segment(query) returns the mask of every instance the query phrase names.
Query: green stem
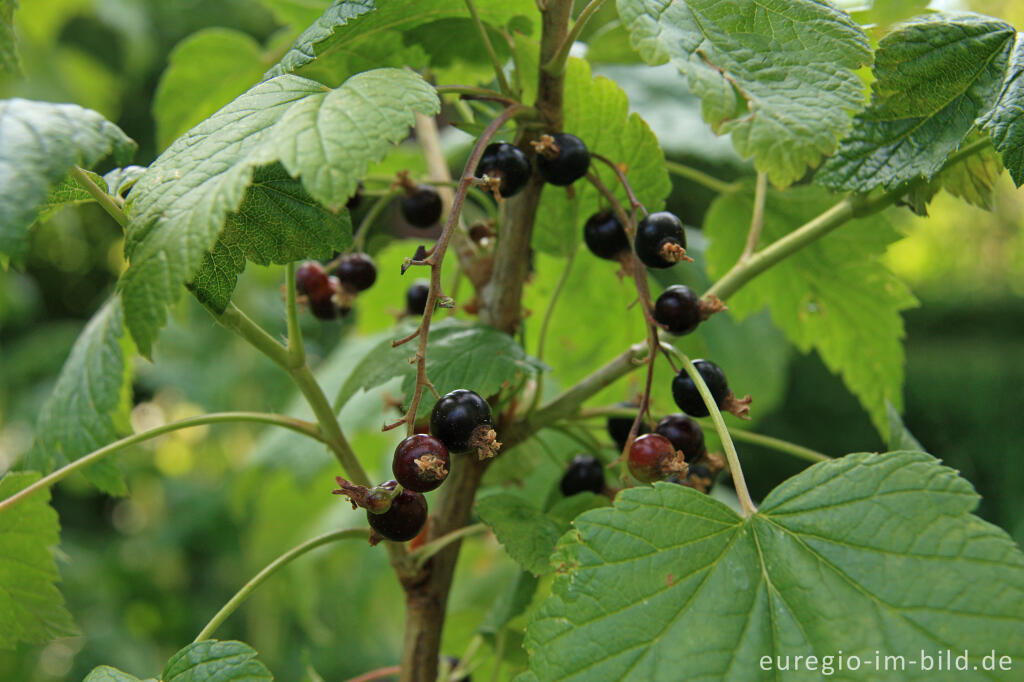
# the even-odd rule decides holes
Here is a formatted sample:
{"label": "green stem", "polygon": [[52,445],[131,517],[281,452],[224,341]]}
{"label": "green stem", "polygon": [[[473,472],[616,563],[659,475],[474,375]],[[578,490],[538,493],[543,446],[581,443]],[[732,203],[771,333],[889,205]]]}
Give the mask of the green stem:
{"label": "green stem", "polygon": [[297,296],[295,270],[295,263],[291,262],[286,265],[285,273],[286,281],[286,308],[288,336],[286,350],[289,367],[294,368],[304,365],[306,361],[301,329],[298,316]]}
{"label": "green stem", "polygon": [[353,243],[353,250],[357,252],[364,252],[364,246],[367,235],[373,223],[399,192],[389,192],[379,197],[367,212],[360,223],[356,230],[355,237]]}
{"label": "green stem", "polygon": [[776,450],[812,462],[829,461],[831,457],[814,450],[785,440],[742,429],[733,428],[729,430],[734,439]]}
{"label": "green stem", "polygon": [[553,57],[540,68],[548,74],[558,76],[564,72],[572,46],[576,41],[589,20],[601,7],[605,0],[593,0],[581,11]]}
{"label": "green stem", "polygon": [[512,90],[505,76],[504,71],[488,35],[486,28],[480,19],[472,0],[465,0],[465,3],[479,32],[489,57],[492,63],[501,92],[508,96],[512,95]]}
{"label": "green stem", "polygon": [[[571,272],[574,261],[578,248],[577,242],[572,251],[568,254],[564,268],[554,290],[549,299],[539,333],[536,357],[538,361],[543,361],[544,352],[546,339],[550,323],[554,310]],[[537,378],[535,393],[529,412],[536,410],[540,403],[542,397],[544,373],[542,371]]]}
{"label": "green stem", "polygon": [[275,339],[259,325],[250,318],[233,303],[229,303],[226,309],[216,318],[220,323],[237,334],[254,347],[284,369],[291,371],[290,361],[287,348]]}
{"label": "green stem", "polygon": [[670,173],[694,182],[718,193],[730,193],[739,189],[740,184],[726,182],[704,172],[678,162],[666,160],[665,164],[667,169]]}
{"label": "green stem", "polygon": [[115,219],[122,228],[127,228],[128,222],[127,216],[111,195],[101,189],[88,175],[83,169],[77,166],[73,166],[69,174],[86,189],[109,215]]}
{"label": "green stem", "polygon": [[755,251],[763,229],[767,192],[768,177],[766,172],[758,172],[757,176],[753,211],[747,241],[739,260],[741,262],[747,260]]}
{"label": "green stem", "polygon": [[265,413],[249,412],[225,412],[208,414],[177,421],[125,437],[90,453],[66,465],[44,477],[10,497],[0,502],[0,513],[16,505],[22,500],[42,489],[51,487],[71,474],[113,453],[135,444],[147,441],[167,433],[182,429],[212,424],[230,422],[251,422],[271,424],[281,426],[303,434],[321,442],[324,440],[315,424],[284,416]]}
{"label": "green stem", "polygon": [[219,610],[197,636],[194,642],[210,639],[215,630],[231,615],[254,590],[275,573],[292,561],[314,549],[330,543],[346,539],[368,538],[369,533],[368,529],[359,528],[340,530],[325,534],[307,541],[289,550],[277,558],[265,567],[250,580]]}
{"label": "green stem", "polygon": [[465,526],[429,542],[419,547],[408,555],[410,561],[417,570],[423,566],[429,558],[449,545],[467,536],[487,531],[489,527],[481,522],[470,526]]}
{"label": "green stem", "polygon": [[439,95],[452,94],[460,95],[466,99],[485,100],[491,100],[501,102],[507,105],[519,103],[515,98],[494,90],[482,87],[461,85],[440,85],[435,88]]}

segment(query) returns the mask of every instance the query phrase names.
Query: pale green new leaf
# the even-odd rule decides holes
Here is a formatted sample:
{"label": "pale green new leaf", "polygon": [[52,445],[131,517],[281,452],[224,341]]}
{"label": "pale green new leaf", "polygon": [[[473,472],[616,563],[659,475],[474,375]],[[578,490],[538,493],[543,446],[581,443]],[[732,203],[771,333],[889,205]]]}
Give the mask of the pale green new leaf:
{"label": "pale green new leaf", "polygon": [[[889,244],[900,236],[884,218],[877,216],[847,224],[765,271],[727,300],[731,314],[741,319],[768,306],[774,322],[802,352],[816,349],[828,368],[840,374],[848,388],[857,396],[883,437],[887,432],[886,400],[901,408],[905,353],[901,344],[905,329],[899,311],[917,305],[912,293],[879,260]],[[706,254],[709,275],[719,278],[734,264],[744,249],[753,202],[750,190],[717,199],[707,215],[704,228],[711,242]],[[821,188],[803,185],[784,192],[768,191],[761,246],[777,240],[834,205],[836,198]]]}
{"label": "pale green new leaf", "polygon": [[737,151],[744,157],[753,157],[756,169],[767,172],[776,185],[787,185],[803,176],[807,168],[834,151],[838,142],[851,128],[850,114],[861,107],[863,99],[862,85],[854,70],[871,61],[870,43],[859,26],[846,14],[820,0],[659,0],[616,0],[620,16],[630,35],[633,47],[649,65],[670,62],[687,76],[690,90],[701,99],[704,118],[719,134],[730,133]]}
{"label": "pale green new leaf", "polygon": [[[921,651],[969,650],[976,665],[992,650],[1011,657],[1014,670],[1024,664],[1024,640],[1019,631],[1024,614],[1024,556],[1004,531],[971,515],[979,499],[969,483],[925,453],[897,452],[882,455],[862,453],[815,465],[779,486],[764,500],[757,514],[745,519],[720,502],[684,487],[662,483],[622,491],[611,508],[587,512],[561,541],[554,560],[559,567],[550,597],[542,603],[529,624],[525,643],[536,680],[632,680],[651,682],[686,680],[777,680],[781,673],[758,665],[762,656],[833,656],[839,652],[873,661],[877,651],[917,660]],[[918,680],[948,679],[944,675],[907,665],[895,677]],[[822,672],[781,675],[785,679],[822,679]],[[978,674],[969,679],[998,679]]]}
{"label": "pale green new leaf", "polygon": [[[62,208],[69,206],[95,202],[95,198],[78,179],[73,176],[69,175],[52,189],[46,200],[40,208],[37,218],[38,221],[46,221]],[[112,170],[103,176],[97,174],[91,171],[84,171],[85,175],[91,179],[102,191],[122,198],[127,191],[145,171],[144,167],[134,165]]]}
{"label": "pale green new leaf", "polygon": [[112,152],[119,163],[128,163],[137,145],[115,125],[94,111],[71,104],[56,104],[18,99],[0,100],[0,255],[15,256],[22,254],[27,247],[29,229],[54,186],[62,180],[75,165],[88,168]]}
{"label": "pale green new leaf", "polygon": [[907,22],[881,40],[875,62],[872,104],[855,118],[853,131],[841,144],[838,153],[824,164],[816,176],[816,181],[832,188],[865,192],[877,187],[891,188],[919,177],[930,179],[941,169],[948,156],[960,146],[975,124],[976,118],[990,107],[998,94],[1015,34],[1013,27],[1001,21],[976,15],[951,15],[934,14]]}
{"label": "pale green new leaf", "polygon": [[979,119],[979,124],[988,132],[996,147],[1002,155],[1003,162],[1018,188],[1024,183],[1024,33],[1017,33],[998,99],[994,107]]}
{"label": "pale green new leaf", "polygon": [[238,641],[205,640],[190,644],[172,656],[165,667],[162,676],[162,682],[272,682],[273,677],[267,668],[256,658],[257,652],[245,643]]}
{"label": "pale green new leaf", "polygon": [[16,38],[13,27],[13,14],[17,6],[17,0],[0,0],[0,72],[5,72],[17,74],[21,72],[21,67],[16,42]]}
{"label": "pale green new leaf", "polygon": [[[0,514],[0,649],[13,649],[19,642],[40,643],[56,638],[76,634],[76,629],[56,585],[59,575],[53,556],[54,549],[59,543],[59,526],[57,514],[49,504],[49,490],[42,490]],[[39,474],[32,472],[14,472],[0,477],[0,500],[6,499],[39,479]]]}
{"label": "pale green new leaf", "polygon": [[143,681],[133,675],[125,673],[110,666],[103,665],[95,668],[84,678],[83,682],[150,682],[149,680]]}
{"label": "pale green new leaf", "polygon": [[175,142],[140,178],[130,196],[130,220],[125,248],[131,265],[121,278],[127,324],[141,351],[148,356],[159,328],[165,323],[166,308],[178,299],[181,284],[191,281],[222,231],[230,214],[249,212],[246,200],[255,169],[280,162],[289,175],[300,178],[305,191],[324,206],[340,210],[369,164],[382,158],[392,146],[403,139],[414,122],[416,113],[435,114],[440,106],[434,89],[416,74],[396,69],[381,69],[356,75],[333,91],[314,81],[288,75],[261,82]]}

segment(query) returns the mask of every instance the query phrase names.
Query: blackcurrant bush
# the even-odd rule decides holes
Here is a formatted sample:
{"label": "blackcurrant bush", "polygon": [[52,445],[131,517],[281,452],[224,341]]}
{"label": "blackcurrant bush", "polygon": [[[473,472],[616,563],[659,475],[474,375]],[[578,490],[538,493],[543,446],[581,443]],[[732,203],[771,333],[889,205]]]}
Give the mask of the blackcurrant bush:
{"label": "blackcurrant bush", "polygon": [[377,514],[367,511],[367,518],[370,526],[380,535],[389,540],[400,542],[411,540],[419,534],[427,520],[428,510],[426,499],[421,493],[404,490],[393,499],[390,507],[385,513]]}
{"label": "blackcurrant bush", "polygon": [[694,461],[703,456],[706,451],[704,434],[699,424],[694,420],[682,414],[671,414],[664,417],[657,425],[654,432],[666,437],[672,444],[675,449],[682,452],[688,461]]}
{"label": "blackcurrant bush", "polygon": [[702,320],[700,300],[696,293],[684,285],[674,285],[667,288],[658,298],[655,303],[653,314],[655,320],[666,327],[670,333],[680,335],[685,335],[695,330]]}
{"label": "blackcurrant bush", "polygon": [[525,153],[514,145],[503,142],[491,143],[486,147],[477,166],[476,177],[482,177],[485,173],[488,177],[499,180],[499,192],[502,197],[511,197],[524,188],[531,175],[532,169],[528,158]]}
{"label": "blackcurrant bush", "polygon": [[[609,435],[616,444],[619,450],[624,448],[635,417],[624,417],[614,416],[607,419],[606,424]],[[647,434],[651,431],[650,425],[645,421],[641,421],[639,425],[637,435]],[[636,408],[636,405],[625,402],[617,404],[618,407],[629,408]]]}
{"label": "blackcurrant bush", "polygon": [[559,151],[548,157],[543,151],[537,155],[537,166],[541,175],[548,183],[558,186],[568,186],[587,173],[590,163],[590,154],[585,144],[580,138],[568,133],[557,133],[551,136]]}
{"label": "blackcurrant bush", "polygon": [[307,296],[311,299],[322,299],[329,298],[333,292],[331,291],[327,273],[321,264],[314,261],[302,263],[296,270],[295,276],[297,292]]}
{"label": "blackcurrant bush", "polygon": [[358,181],[356,192],[346,201],[346,208],[350,211],[356,210],[361,205],[364,192],[364,186],[362,181]]}
{"label": "blackcurrant bush", "polygon": [[422,315],[425,311],[429,293],[429,283],[425,280],[418,280],[411,285],[406,293],[406,313],[412,315]]}
{"label": "blackcurrant bush", "polygon": [[628,467],[632,475],[638,480],[645,483],[664,479],[672,473],[678,457],[675,449],[667,438],[658,434],[646,434],[637,438],[630,447],[628,458]]}
{"label": "blackcurrant bush", "polygon": [[[678,407],[689,415],[696,417],[709,416],[709,411],[696,386],[685,370],[680,370],[679,374],[673,379],[672,388],[673,397]],[[721,368],[712,362],[698,358],[693,364],[709,389],[714,402],[720,407],[730,394],[726,378]]]}
{"label": "blackcurrant bush", "polygon": [[440,440],[452,452],[464,452],[476,447],[474,441],[483,435],[482,430],[492,431],[492,420],[490,406],[482,397],[470,390],[458,389],[443,396],[434,406],[431,416],[431,434]]}
{"label": "blackcurrant bush", "polygon": [[373,285],[377,276],[376,268],[372,259],[365,253],[356,252],[343,257],[336,268],[336,274],[343,286],[350,290],[357,292],[364,291]]}
{"label": "blackcurrant bush", "polygon": [[678,217],[669,212],[657,212],[647,216],[638,224],[634,244],[636,253],[640,261],[648,267],[659,269],[669,268],[685,256],[686,239],[683,226]]}
{"label": "blackcurrant bush", "polygon": [[400,209],[403,216],[408,223],[417,228],[426,229],[431,227],[437,223],[441,216],[443,207],[440,195],[434,187],[424,184],[420,184],[403,196],[400,202]]}
{"label": "blackcurrant bush", "polygon": [[604,490],[605,484],[604,468],[598,459],[590,455],[580,454],[571,461],[560,483],[560,487],[563,495],[569,496],[586,491],[600,493]]}
{"label": "blackcurrant bush", "polygon": [[586,222],[584,228],[584,239],[587,246],[592,253],[600,258],[608,260],[615,260],[622,254],[630,251],[630,246],[627,234],[621,223],[612,211],[601,211],[591,216]]}
{"label": "blackcurrant bush", "polygon": [[403,440],[396,448],[392,464],[392,471],[397,481],[406,489],[421,493],[433,490],[440,486],[448,475],[450,464],[449,452],[443,443],[435,437],[423,434],[416,434]]}

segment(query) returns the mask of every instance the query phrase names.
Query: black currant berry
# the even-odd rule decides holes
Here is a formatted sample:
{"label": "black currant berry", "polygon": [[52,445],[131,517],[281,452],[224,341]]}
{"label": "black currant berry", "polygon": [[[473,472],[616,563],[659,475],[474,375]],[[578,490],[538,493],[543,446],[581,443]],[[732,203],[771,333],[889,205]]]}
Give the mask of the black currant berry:
{"label": "black currant berry", "polygon": [[612,211],[601,211],[591,216],[586,222],[584,228],[584,239],[587,246],[592,253],[600,258],[608,260],[617,260],[620,255],[630,251],[630,246],[628,237],[621,223]]}
{"label": "black currant berry", "polygon": [[367,510],[367,518],[370,526],[380,535],[386,539],[398,542],[402,542],[410,540],[417,536],[425,524],[428,513],[427,501],[421,493],[405,490],[394,498],[388,511],[378,515]]}
{"label": "black currant berry", "polygon": [[336,268],[336,274],[343,286],[350,290],[358,292],[366,290],[374,284],[377,274],[376,268],[372,259],[365,253],[356,252],[343,257]]}
{"label": "black currant berry", "polygon": [[700,426],[697,422],[683,414],[670,414],[662,419],[655,428],[655,432],[666,437],[672,444],[675,449],[682,452],[688,461],[694,461],[703,456],[706,451],[704,434]]}
{"label": "black currant berry", "polygon": [[557,133],[551,136],[558,151],[549,158],[543,151],[537,155],[537,166],[541,175],[548,183],[558,186],[568,186],[587,173],[590,163],[590,153],[583,141],[574,135],[566,133]]}
{"label": "black currant berry", "polygon": [[[624,448],[635,417],[622,417],[614,416],[608,418],[606,424],[608,433],[617,446],[620,451]],[[642,435],[651,432],[650,426],[646,421],[642,421],[639,425],[637,435]],[[632,408],[638,408],[633,404],[624,402],[618,404],[617,407]]]}
{"label": "black currant berry", "polygon": [[418,280],[411,285],[406,293],[406,313],[412,315],[422,315],[425,311],[429,293],[429,283],[425,280]]}
{"label": "black currant berry", "polygon": [[[709,416],[709,411],[695,385],[693,381],[683,369],[673,380],[672,391],[675,402],[687,414],[696,417]],[[730,393],[724,372],[715,364],[707,360],[699,359],[692,362],[709,389],[716,404],[721,408],[726,398]]]}
{"label": "black currant berry", "polygon": [[362,181],[358,181],[356,192],[346,201],[346,208],[350,211],[356,210],[361,205],[364,192],[364,186]]}
{"label": "black currant berry", "polygon": [[580,454],[571,461],[560,483],[560,487],[563,495],[569,496],[586,491],[601,493],[604,489],[605,485],[604,468],[598,459],[590,455]]}
{"label": "black currant berry", "polygon": [[434,187],[425,184],[421,184],[403,196],[400,202],[400,208],[403,216],[408,223],[417,228],[426,229],[431,227],[437,223],[441,216],[443,207],[440,195]]}
{"label": "black currant berry", "polygon": [[345,315],[348,311],[344,311],[333,301],[331,296],[320,299],[309,298],[309,307],[312,314],[317,318],[323,320],[333,320]]}
{"label": "black currant berry", "polygon": [[532,169],[528,158],[525,153],[514,145],[503,142],[491,143],[486,147],[477,166],[476,177],[486,175],[491,178],[499,180],[499,192],[502,197],[511,197],[524,188],[531,175]]}
{"label": "black currant berry", "polygon": [[393,459],[392,470],[396,479],[405,489],[420,493],[432,491],[441,485],[448,475],[450,464],[449,451],[439,439],[425,434],[416,434],[403,440],[396,448]]}
{"label": "black currant berry", "polygon": [[327,273],[320,263],[313,261],[302,263],[296,270],[295,276],[297,292],[305,295],[312,299],[322,299],[329,298],[333,292],[331,291]]}
{"label": "black currant berry", "polygon": [[628,467],[631,474],[638,480],[642,482],[650,482],[664,479],[678,471],[685,471],[685,464],[681,463],[678,454],[670,441],[662,435],[656,434],[646,434],[637,438],[630,447],[628,459]]}
{"label": "black currant berry", "polygon": [[655,303],[653,315],[655,320],[666,327],[672,334],[683,335],[693,332],[702,320],[700,299],[690,288],[684,285],[674,285],[669,287],[660,295]]}
{"label": "black currant berry", "polygon": [[492,420],[490,406],[482,397],[470,390],[458,389],[442,397],[435,405],[431,414],[430,429],[432,435],[440,440],[452,452],[464,452],[475,448],[474,440],[480,436],[482,429],[492,431]]}
{"label": "black currant berry", "polygon": [[647,216],[639,223],[634,243],[636,253],[641,262],[648,267],[658,269],[669,268],[685,256],[686,239],[683,226],[678,217],[669,212],[657,212]]}

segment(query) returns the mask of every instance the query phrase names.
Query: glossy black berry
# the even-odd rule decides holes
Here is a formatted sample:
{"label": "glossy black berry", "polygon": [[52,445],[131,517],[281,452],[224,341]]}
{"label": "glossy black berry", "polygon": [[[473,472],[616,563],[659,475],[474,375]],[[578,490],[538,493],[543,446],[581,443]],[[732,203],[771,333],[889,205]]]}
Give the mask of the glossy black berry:
{"label": "glossy black berry", "polygon": [[608,260],[615,260],[622,254],[630,251],[630,246],[627,234],[621,223],[612,211],[602,211],[591,216],[586,222],[584,228],[584,241],[591,252],[600,258]]}
{"label": "glossy black berry", "polygon": [[458,389],[442,397],[436,404],[431,414],[430,429],[432,435],[441,440],[451,452],[465,452],[472,448],[472,440],[477,429],[483,426],[490,427],[492,423],[490,406],[482,397],[470,390]]}
{"label": "glossy black berry", "polygon": [[704,434],[699,424],[694,420],[682,414],[670,414],[662,419],[655,428],[655,432],[666,437],[672,444],[675,449],[681,451],[689,462],[699,459],[706,451]]}
{"label": "glossy black berry", "polygon": [[680,335],[687,334],[695,330],[701,321],[701,312],[700,299],[697,294],[685,285],[674,285],[667,288],[656,300],[654,308],[654,316],[655,320],[666,327],[670,333]]}
{"label": "glossy black berry", "polygon": [[583,141],[576,136],[566,133],[558,133],[551,136],[559,151],[550,158],[542,152],[537,155],[537,167],[542,177],[550,184],[560,186],[568,186],[587,173],[590,163],[590,153]]}
{"label": "glossy black berry", "polygon": [[[684,412],[694,417],[708,416],[709,412],[694,383],[683,369],[674,379],[672,385],[672,391],[675,402]],[[715,364],[707,360],[699,359],[692,362],[707,385],[716,404],[721,407],[723,402],[730,392],[724,372]]]}
{"label": "glossy black berry", "polygon": [[670,259],[665,257],[666,249],[680,248],[685,250],[686,242],[684,228],[678,217],[669,212],[657,212],[647,216],[639,223],[634,243],[636,253],[641,262],[648,267],[658,269],[668,268],[679,261]]}
{"label": "glossy black berry", "polygon": [[[634,417],[623,417],[615,416],[608,418],[606,424],[608,433],[617,446],[619,450],[623,449],[634,421]],[[651,432],[650,425],[642,420],[638,428],[638,436]],[[626,408],[637,408],[637,406],[629,403],[623,402],[616,406]]]}
{"label": "glossy black berry", "polygon": [[332,294],[327,273],[321,264],[314,261],[302,263],[296,270],[295,276],[297,292],[305,295],[312,299],[322,299],[329,298]]}
{"label": "glossy black berry", "polygon": [[509,197],[514,195],[524,188],[531,175],[532,169],[528,158],[525,153],[514,145],[503,142],[491,143],[486,147],[477,166],[476,177],[486,176],[499,180],[499,192],[502,197]]}
{"label": "glossy black berry", "polygon": [[596,458],[590,455],[581,454],[574,457],[560,482],[560,487],[563,495],[568,496],[587,491],[601,493],[605,486],[604,467]]}
{"label": "glossy black berry", "polygon": [[356,192],[347,200],[346,207],[350,212],[356,209],[361,205],[364,192],[364,186],[362,181],[358,181]]}
{"label": "glossy black berry", "polygon": [[343,257],[336,268],[336,274],[342,285],[348,289],[358,292],[363,291],[371,287],[376,280],[377,272],[373,261],[367,254],[356,252]]}
{"label": "glossy black berry", "polygon": [[449,451],[439,439],[425,434],[416,434],[403,440],[396,448],[393,459],[392,470],[396,479],[404,488],[417,492],[428,492],[440,486],[447,477],[450,466]]}
{"label": "glossy black berry", "polygon": [[405,490],[394,498],[388,511],[378,515],[367,510],[367,518],[370,526],[379,534],[385,538],[393,541],[402,542],[410,540],[417,536],[425,524],[428,513],[427,501],[421,493]]}
{"label": "glossy black berry", "polygon": [[406,293],[406,313],[412,315],[422,315],[425,311],[429,293],[429,283],[425,280],[418,280],[411,285]]}
{"label": "glossy black berry", "polygon": [[438,222],[441,216],[443,207],[440,195],[434,187],[425,184],[421,184],[403,196],[400,202],[400,209],[405,220],[412,226],[423,229],[430,228]]}

